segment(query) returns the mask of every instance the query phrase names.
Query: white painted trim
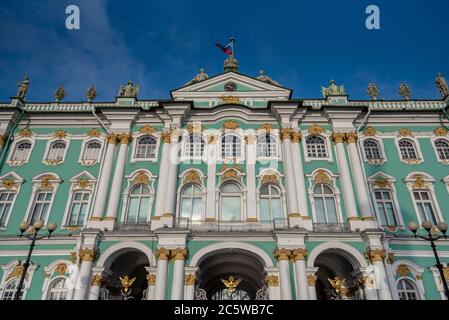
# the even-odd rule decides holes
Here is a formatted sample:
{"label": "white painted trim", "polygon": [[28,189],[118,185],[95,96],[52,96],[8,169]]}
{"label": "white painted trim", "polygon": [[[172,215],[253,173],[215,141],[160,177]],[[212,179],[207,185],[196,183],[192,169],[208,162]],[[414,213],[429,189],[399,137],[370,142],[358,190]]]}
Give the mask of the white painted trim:
{"label": "white painted trim", "polygon": [[[44,155],[42,159],[42,164],[46,165],[47,166],[56,166],[61,164],[64,163],[67,154],[70,146],[70,139],[68,135],[67,137],[63,138],[52,137],[47,143],[45,148]],[[48,161],[48,157],[50,149],[50,146],[54,143],[59,141],[61,141],[66,143],[66,147],[64,150],[63,159],[59,162],[56,164],[49,164]]]}
{"label": "white painted trim", "polygon": [[[420,164],[424,162],[424,158],[421,150],[419,141],[417,137],[415,136],[404,136],[406,137],[400,136],[395,136],[394,139],[398,154],[400,161],[408,165],[416,165]],[[402,140],[408,140],[412,142],[414,144],[415,150],[419,159],[415,162],[412,164],[409,162],[403,159],[402,155],[400,150],[399,143]]]}
{"label": "white painted trim", "polygon": [[114,260],[122,254],[127,252],[136,251],[140,251],[147,256],[151,267],[156,266],[156,260],[152,250],[148,246],[144,244],[139,242],[129,241],[125,241],[111,246],[108,248],[101,254],[99,259],[96,264],[96,267],[104,267],[109,269]]}
{"label": "white painted trim", "polygon": [[443,164],[448,165],[449,165],[449,160],[442,160],[440,157],[436,147],[435,142],[438,140],[443,140],[448,143],[449,143],[449,139],[446,137],[437,136],[433,136],[432,138],[431,136],[431,141],[432,149],[434,150],[437,161]]}
{"label": "white painted trim", "polygon": [[340,242],[333,241],[329,241],[321,244],[316,247],[312,250],[308,256],[307,263],[307,268],[313,268],[316,260],[320,254],[328,250],[337,250],[343,254],[345,258],[347,258],[353,265],[353,266],[358,268],[360,267],[364,268],[369,266],[366,260],[363,256],[358,250],[351,246],[347,244]]}
{"label": "white painted trim", "polygon": [[383,140],[377,136],[364,136],[360,137],[359,142],[360,148],[362,152],[363,161],[372,165],[376,165],[376,164],[371,161],[372,160],[367,159],[365,149],[364,142],[367,140],[373,140],[377,142],[378,143],[382,159],[382,163],[378,164],[377,165],[381,165],[387,163],[388,161],[387,154],[386,154],[384,145]]}
{"label": "white painted trim", "polygon": [[201,249],[195,253],[190,262],[189,267],[198,267],[200,263],[209,253],[213,253],[215,251],[226,249],[241,249],[252,253],[258,256],[264,264],[264,266],[269,268],[274,267],[274,265],[271,258],[265,251],[261,249],[256,246],[246,243],[232,242],[224,242],[220,243],[217,243],[209,245]]}
{"label": "white painted trim", "polygon": [[258,140],[260,135],[266,135],[266,133],[262,132],[256,133],[255,136],[255,142],[254,142],[256,149],[255,148],[256,156],[255,154],[257,162],[281,161],[282,159],[282,149],[279,136],[279,130],[277,129],[272,129],[269,134],[271,138],[275,139],[276,145],[276,150],[277,154],[274,156],[269,157],[259,156],[258,154],[259,148],[259,144]]}
{"label": "white painted trim", "polygon": [[[16,135],[14,140],[11,146],[7,157],[8,161],[8,165],[11,167],[20,167],[28,163],[34,148],[36,141],[36,137],[37,136],[33,135],[30,137],[22,137],[18,135]],[[19,143],[27,141],[31,143],[31,147],[27,156],[27,159],[24,161],[14,161],[13,158],[16,148],[16,147]]]}
{"label": "white painted trim", "polygon": [[[78,164],[79,163],[83,166],[93,166],[99,163],[102,158],[105,148],[106,142],[105,144],[105,139],[102,135],[101,137],[92,137],[87,139],[83,139],[78,160]],[[91,142],[96,142],[100,143],[101,147],[98,156],[99,157],[95,160],[83,160],[86,150],[87,145]]]}
{"label": "white painted trim", "polygon": [[[178,186],[177,193],[177,197],[176,214],[175,218],[178,219],[182,218],[181,215],[181,209],[182,203],[181,199],[183,190],[189,185],[194,184],[200,187],[202,194],[201,192],[202,201],[201,199],[202,205],[202,217],[201,221],[205,221],[206,217],[207,197],[207,188],[205,182],[207,178],[200,169],[192,168],[191,169],[187,169],[182,172],[178,177],[180,182]],[[201,180],[200,184],[192,182],[184,182],[186,174],[191,171],[195,171],[199,176]],[[191,221],[189,218],[189,224]]]}
{"label": "white painted trim", "polygon": [[[245,143],[244,134],[242,129],[230,130],[226,129],[220,137],[218,143],[217,142],[218,148],[218,160],[224,163],[237,163],[245,161]],[[223,140],[228,136],[234,136],[240,139],[240,156],[238,157],[223,157]]]}
{"label": "white painted trim", "polygon": [[[146,161],[149,162],[153,163],[157,163],[159,158],[159,152],[161,141],[161,137],[160,133],[156,132],[152,133],[153,134],[148,134],[140,132],[136,132],[138,133],[133,133],[132,138],[131,155],[129,163],[133,163]],[[135,155],[137,143],[139,139],[140,138],[145,136],[150,136],[156,139],[156,148],[155,157],[153,158],[136,158]]]}
{"label": "white painted trim", "polygon": [[[304,136],[301,142],[302,144],[305,164],[310,163],[313,161],[326,161],[330,163],[334,163],[333,157],[333,153],[331,141],[331,134],[324,132],[320,134],[311,134],[307,132],[309,131],[303,131]],[[308,154],[307,144],[306,142],[307,138],[312,136],[316,136],[321,138],[324,139],[325,145],[326,147],[327,157],[321,158],[317,158],[309,157]]]}
{"label": "white painted trim", "polygon": [[15,204],[22,185],[24,181],[25,180],[13,171],[11,171],[0,177],[0,181],[7,179],[11,179],[14,180],[15,185],[13,188],[9,189],[6,188],[1,185],[0,186],[0,193],[5,192],[14,192],[14,194],[9,211],[7,214],[4,226],[0,228],[0,230],[5,230],[8,225],[11,216],[14,209]]}

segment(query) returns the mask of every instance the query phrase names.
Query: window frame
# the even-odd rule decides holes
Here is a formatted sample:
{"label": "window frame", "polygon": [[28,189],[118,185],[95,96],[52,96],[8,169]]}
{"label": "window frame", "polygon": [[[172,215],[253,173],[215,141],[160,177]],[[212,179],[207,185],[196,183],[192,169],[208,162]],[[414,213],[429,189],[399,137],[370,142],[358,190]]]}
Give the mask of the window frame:
{"label": "window frame", "polygon": [[[6,264],[1,266],[3,273],[0,283],[0,300],[2,302],[4,289],[7,284],[12,280],[16,280],[16,287],[20,279],[17,277],[13,278],[9,278],[10,274],[14,271],[15,267],[20,264],[20,260],[14,260]],[[37,269],[38,265],[31,263],[29,267],[27,272],[27,276],[24,282],[22,290],[22,300],[26,300],[26,298],[32,282],[35,270]]]}
{"label": "window frame", "polygon": [[[240,222],[245,221],[245,216],[246,216],[244,207],[245,207],[244,191],[243,190],[242,186],[238,181],[232,180],[227,180],[222,183],[221,184],[218,190],[219,190],[218,213],[218,221],[221,223],[229,223]],[[229,184],[233,184],[239,188],[240,192],[240,197],[239,195],[240,201],[240,220],[223,220],[222,218],[223,214],[222,210],[223,202],[223,193],[222,189]],[[232,194],[238,194],[236,193],[225,193],[226,198],[227,197],[233,197]],[[234,196],[235,199],[238,196]]]}
{"label": "window frame", "polygon": [[[153,163],[157,163],[159,158],[159,151],[161,142],[161,138],[160,135],[155,132],[150,134],[146,133],[139,132],[138,134],[134,134],[133,137],[131,152],[131,156],[130,163],[142,162],[145,161]],[[146,137],[146,136],[154,138],[156,142],[155,147],[155,156],[150,158],[142,158],[136,157],[136,153],[138,145],[138,141],[142,138]]]}
{"label": "window frame", "polygon": [[445,141],[448,145],[449,147],[449,139],[445,136],[439,136],[435,137],[432,137],[431,140],[432,147],[435,153],[436,159],[439,160],[437,161],[446,165],[449,165],[449,158],[447,159],[441,159],[438,149],[436,145],[436,142],[440,140]]}
{"label": "window frame", "polygon": [[[424,158],[421,151],[419,142],[417,138],[413,136],[401,136],[395,138],[395,142],[398,154],[400,161],[409,165],[414,165],[419,164],[424,162]],[[400,142],[404,140],[408,140],[413,144],[417,158],[418,159],[404,159],[402,155],[400,144]]]}
{"label": "window frame", "polygon": [[[257,194],[257,202],[258,216],[258,220],[261,222],[273,222],[277,219],[286,219],[287,215],[286,214],[286,207],[284,201],[284,192],[281,187],[277,184],[273,183],[266,183],[261,185],[258,189]],[[280,204],[280,211],[281,217],[278,218],[273,218],[272,208],[271,203],[273,198],[276,198],[271,195],[271,194],[267,197],[266,195],[262,195],[262,194],[261,190],[266,187],[273,188],[275,188],[278,192],[278,197]],[[262,212],[261,207],[261,200],[264,199],[268,199],[269,201],[270,220],[269,221],[265,220],[262,220],[261,215]]]}
{"label": "window frame", "polygon": [[[78,162],[83,166],[92,166],[98,164],[102,159],[105,145],[105,141],[103,137],[102,136],[100,137],[94,137],[87,139],[83,139],[80,151]],[[98,142],[101,146],[99,151],[98,158],[95,160],[90,160],[84,159],[84,157],[88,144],[94,142]]]}
{"label": "window frame", "polygon": [[[415,280],[409,277],[402,277],[396,280],[396,287],[400,301],[418,301],[422,300],[421,297],[421,293],[418,285]],[[402,282],[409,282],[413,288],[413,291],[416,295],[416,300],[405,299],[401,299],[401,291],[406,291],[405,292],[408,297],[407,293],[412,291],[405,288],[405,290],[404,289],[400,289],[399,286]],[[405,283],[404,286],[405,287]]]}
{"label": "window frame", "polygon": [[[371,136],[365,136],[367,137],[362,137],[360,140],[360,147],[362,152],[363,161],[368,163],[372,165],[381,165],[387,162],[387,156],[384,147],[383,139],[377,137]],[[369,159],[366,155],[365,141],[368,141],[366,140],[371,140],[375,141],[378,145],[381,157],[381,159]]]}
{"label": "window frame", "polygon": [[[64,163],[70,146],[70,140],[65,137],[63,138],[55,138],[51,139],[47,142],[46,147],[42,161],[42,163],[48,166],[56,166]],[[48,159],[51,150],[51,146],[58,142],[64,142],[66,146],[64,149],[64,151],[62,156],[62,160],[54,160]]]}
{"label": "window frame", "polygon": [[70,300],[70,290],[67,285],[67,282],[70,280],[66,278],[68,277],[62,276],[57,276],[55,277],[49,281],[46,292],[45,300],[51,300],[49,299],[51,295],[55,285],[57,282],[63,280],[64,282],[65,288],[61,289],[58,289],[58,294],[60,295],[63,289],[65,289],[66,296],[64,300],[58,299],[56,300],[52,299],[52,301],[61,301]]}
{"label": "window frame", "polygon": [[[183,219],[188,219],[189,224],[196,223],[204,221],[206,207],[204,190],[203,185],[195,182],[190,182],[183,185],[179,193],[178,208],[178,212],[177,216],[180,222]],[[201,203],[201,216],[199,220],[192,220],[193,198],[199,198]],[[182,210],[184,198],[189,198],[191,203],[190,204],[190,215],[188,218],[182,216]],[[196,195],[194,194],[188,195],[188,197],[184,195],[185,190],[193,186],[197,187],[200,191],[200,193]]]}
{"label": "window frame", "polygon": [[[127,199],[127,204],[126,209],[123,216],[123,224],[126,225],[140,225],[148,223],[150,220],[150,215],[152,204],[152,200],[151,194],[152,196],[151,187],[143,183],[136,183],[131,186],[128,193]],[[137,221],[133,222],[135,223],[130,223],[127,221],[128,219],[131,201],[134,197],[135,198],[139,199],[139,210],[142,204],[142,199],[148,198],[148,206],[147,211],[145,214],[145,223],[143,222],[139,222],[139,217],[137,214],[136,219]],[[137,188],[146,188],[148,189],[148,194],[140,193],[136,197],[132,192]]]}
{"label": "window frame", "polygon": [[[305,162],[309,163],[313,161],[326,161],[330,163],[334,162],[333,161],[333,153],[334,151],[332,147],[331,142],[330,135],[327,135],[329,134],[323,132],[323,133],[316,134],[306,133],[302,140],[303,153]],[[314,137],[314,136],[318,137],[324,140],[324,144],[326,149],[327,155],[327,157],[318,158],[316,157],[311,157],[309,156],[307,140],[309,138]]]}
{"label": "window frame", "polygon": [[[220,136],[219,148],[219,152],[220,158],[223,162],[239,162],[244,160],[245,156],[245,149],[244,151],[245,145],[243,135],[237,132],[226,132]],[[238,150],[240,154],[235,156],[226,156],[226,153],[223,153],[223,151],[226,151],[226,144],[225,139],[229,136],[233,136],[237,138],[235,139],[238,139],[240,144],[240,148],[235,148],[237,153]],[[234,149],[234,147],[231,148]]]}
{"label": "window frame", "polygon": [[[182,149],[182,155],[181,157],[182,161],[189,160],[202,160],[205,156],[206,150],[206,146],[207,146],[205,137],[200,133],[189,133],[183,136]],[[201,151],[201,155],[197,155],[193,154],[193,156],[188,149],[189,146],[194,145],[192,146],[198,145],[198,142],[197,142],[193,144],[189,140],[194,138],[198,136],[201,140],[201,145],[200,149],[202,149]],[[195,151],[195,146],[194,149]]]}
{"label": "window frame", "polygon": [[[328,183],[316,183],[313,187],[313,206],[314,216],[313,222],[317,224],[330,225],[335,224],[339,224],[343,223],[338,213],[338,209],[334,187]],[[318,221],[317,216],[316,199],[318,198],[316,193],[315,192],[315,188],[319,187],[317,186],[324,186],[330,188],[332,192],[332,196],[325,196],[327,195],[323,193],[317,194],[321,197],[319,198],[325,199],[332,198],[334,206],[335,206],[335,214],[337,222],[335,223],[326,222],[322,222]],[[328,213],[326,201],[324,201],[324,214],[326,218],[326,220],[329,220],[329,215]]]}
{"label": "window frame", "polygon": [[[8,165],[12,167],[19,167],[24,165],[28,163],[29,161],[35,145],[35,138],[34,136],[28,137],[22,137],[18,136],[20,137],[15,137],[15,139],[9,151],[8,158],[7,156],[8,161]],[[28,153],[26,160],[22,161],[13,160],[14,155],[16,150],[16,147],[23,142],[29,142],[31,143],[31,147]]]}
{"label": "window frame", "polygon": [[[256,135],[256,156],[259,161],[277,159],[279,159],[281,154],[281,145],[280,145],[278,136],[268,132],[261,132]],[[264,143],[264,144],[268,146],[270,145],[274,145],[276,149],[276,151],[275,155],[265,156],[267,155],[260,155],[259,153],[260,143],[259,141],[260,137],[270,137],[270,140],[274,138],[274,142],[271,142],[267,144],[266,139]]]}

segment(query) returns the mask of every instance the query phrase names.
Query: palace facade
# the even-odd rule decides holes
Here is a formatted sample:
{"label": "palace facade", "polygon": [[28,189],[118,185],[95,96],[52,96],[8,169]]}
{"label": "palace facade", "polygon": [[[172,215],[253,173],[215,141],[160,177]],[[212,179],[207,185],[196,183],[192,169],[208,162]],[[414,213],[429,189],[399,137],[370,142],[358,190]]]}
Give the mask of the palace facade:
{"label": "palace facade", "polygon": [[[414,238],[406,226],[412,221],[429,221],[434,225],[449,220],[449,148],[448,87],[442,75],[436,79],[442,99],[418,100],[413,98],[407,84],[400,85],[401,100],[381,100],[376,85],[369,84],[367,101],[350,100],[343,87],[333,81],[322,90],[323,99],[292,99],[292,92],[262,72],[256,77],[240,74],[236,59],[231,56],[225,63],[223,73],[210,78],[203,70],[185,86],[172,91],[170,100],[138,100],[138,88],[131,82],[121,88],[114,102],[95,102],[96,88],[89,88],[86,102],[64,103],[65,89],[61,86],[55,93],[55,103],[25,101],[29,80],[22,81],[16,98],[0,105],[1,163],[0,170],[0,298],[12,299],[22,273],[30,241],[18,236],[20,223],[55,222],[59,228],[49,237],[37,241],[25,279],[21,299],[131,299],[270,299],[274,300],[379,299],[445,299],[442,280],[435,266],[435,258],[428,243]],[[449,240],[438,241],[439,254],[445,266],[449,261]]]}

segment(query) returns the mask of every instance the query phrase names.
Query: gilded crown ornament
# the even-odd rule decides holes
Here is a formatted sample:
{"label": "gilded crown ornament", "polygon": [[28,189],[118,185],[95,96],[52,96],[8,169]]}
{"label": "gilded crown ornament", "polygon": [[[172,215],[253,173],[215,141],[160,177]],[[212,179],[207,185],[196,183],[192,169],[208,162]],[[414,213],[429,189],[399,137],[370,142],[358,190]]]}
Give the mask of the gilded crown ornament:
{"label": "gilded crown ornament", "polygon": [[373,99],[371,100],[378,100],[379,92],[379,91],[375,83],[371,82],[368,86],[367,91],[368,95]]}
{"label": "gilded crown ornament", "polygon": [[25,76],[24,80],[20,81],[19,80],[17,84],[18,86],[17,94],[16,96],[21,99],[24,100],[25,100],[28,89],[30,82],[28,76]]}
{"label": "gilded crown ornament", "polygon": [[403,98],[405,100],[410,100],[411,98],[411,91],[408,85],[402,82],[399,88],[399,93]]}
{"label": "gilded crown ornament", "polygon": [[61,102],[66,96],[67,94],[63,85],[59,86],[54,93],[54,97],[57,103]]}
{"label": "gilded crown ornament", "polygon": [[438,89],[443,99],[449,96],[449,87],[446,80],[441,73],[439,73],[435,81]]}
{"label": "gilded crown ornament", "polygon": [[92,102],[94,99],[95,101],[95,99],[97,95],[97,91],[95,86],[93,85],[87,90],[86,95],[86,96],[88,100],[88,102]]}

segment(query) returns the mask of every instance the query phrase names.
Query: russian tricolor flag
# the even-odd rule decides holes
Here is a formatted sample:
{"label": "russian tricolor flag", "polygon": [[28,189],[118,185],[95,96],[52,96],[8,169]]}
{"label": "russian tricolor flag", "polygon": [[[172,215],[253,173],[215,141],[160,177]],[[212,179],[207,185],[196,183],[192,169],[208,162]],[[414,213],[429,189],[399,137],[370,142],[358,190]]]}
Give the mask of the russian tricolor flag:
{"label": "russian tricolor flag", "polygon": [[233,41],[230,42],[230,43],[225,46],[220,45],[222,44],[216,43],[216,46],[219,48],[225,53],[229,55],[232,55],[233,53]]}

